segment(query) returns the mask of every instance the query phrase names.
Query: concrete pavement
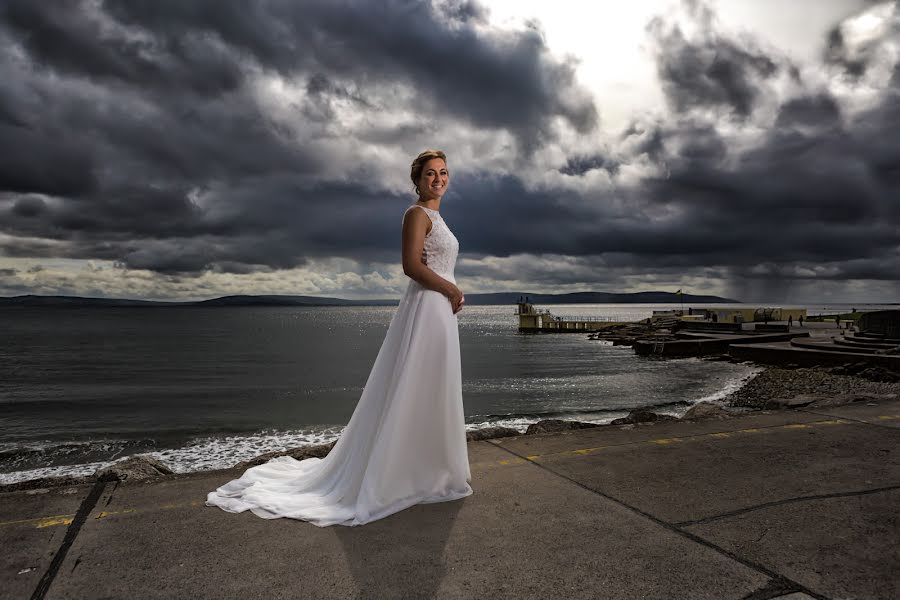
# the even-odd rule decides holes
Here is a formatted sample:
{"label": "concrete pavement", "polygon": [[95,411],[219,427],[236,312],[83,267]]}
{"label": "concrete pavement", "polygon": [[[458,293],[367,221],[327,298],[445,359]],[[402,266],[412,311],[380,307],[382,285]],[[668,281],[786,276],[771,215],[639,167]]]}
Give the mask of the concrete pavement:
{"label": "concrete pavement", "polygon": [[231,514],[202,505],[207,492],[240,474],[234,471],[182,475],[151,482],[110,482],[87,486],[0,494],[0,597],[9,598],[667,598],[713,599],[900,598],[899,508],[900,504],[900,400],[803,411],[759,412],[724,420],[662,422],[501,439],[468,444],[475,495],[457,502],[416,506],[366,526],[320,528],[297,520],[263,520],[249,513]]}

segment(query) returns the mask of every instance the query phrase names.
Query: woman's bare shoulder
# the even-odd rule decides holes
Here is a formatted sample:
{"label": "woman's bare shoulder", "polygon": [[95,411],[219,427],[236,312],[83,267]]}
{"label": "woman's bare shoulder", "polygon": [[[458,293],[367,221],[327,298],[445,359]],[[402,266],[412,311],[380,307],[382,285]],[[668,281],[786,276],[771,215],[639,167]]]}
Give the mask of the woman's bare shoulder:
{"label": "woman's bare shoulder", "polygon": [[425,210],[413,210],[415,209],[422,208],[415,205],[413,205],[406,210],[403,220],[404,226],[411,226],[415,228],[421,228],[424,224],[426,231],[430,231],[432,225],[430,217]]}

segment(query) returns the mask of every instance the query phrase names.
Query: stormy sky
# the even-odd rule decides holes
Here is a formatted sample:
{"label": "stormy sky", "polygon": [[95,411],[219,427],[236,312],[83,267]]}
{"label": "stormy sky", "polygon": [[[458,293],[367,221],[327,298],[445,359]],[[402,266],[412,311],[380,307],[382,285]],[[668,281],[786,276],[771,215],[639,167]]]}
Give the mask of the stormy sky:
{"label": "stormy sky", "polygon": [[49,294],[160,299],[201,299],[230,294],[307,294],[362,298],[398,297],[407,282],[399,264],[401,215],[415,199],[408,177],[410,160],[424,148],[439,147],[448,153],[451,183],[440,210],[462,244],[456,276],[463,291],[675,291],[728,296],[750,302],[900,302],[900,2],[797,0],[641,1],[635,9],[618,2],[250,0],[4,0],[0,7],[0,295]]}

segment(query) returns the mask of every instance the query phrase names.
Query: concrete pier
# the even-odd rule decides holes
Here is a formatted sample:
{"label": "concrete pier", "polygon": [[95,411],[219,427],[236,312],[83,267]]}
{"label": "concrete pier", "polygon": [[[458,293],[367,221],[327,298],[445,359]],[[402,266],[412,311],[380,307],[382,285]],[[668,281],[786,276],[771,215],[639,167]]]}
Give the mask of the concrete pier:
{"label": "concrete pier", "polygon": [[881,401],[818,409],[750,413],[735,418],[608,427],[469,443],[474,495],[461,501],[417,506],[366,526],[321,528],[293,520],[263,520],[249,513],[231,514],[203,505],[206,493],[239,474],[234,471],[182,475],[146,483],[116,482],[0,495],[0,537],[3,541],[0,582],[3,598],[568,598],[688,598],[695,599],[900,598],[900,515],[900,401]]}
{"label": "concrete pier", "polygon": [[520,302],[515,313],[519,318],[519,331],[523,333],[581,333],[601,330],[609,327],[622,325],[633,324],[633,321],[622,321],[601,317],[569,317],[556,315],[545,309],[537,309],[532,303]]}

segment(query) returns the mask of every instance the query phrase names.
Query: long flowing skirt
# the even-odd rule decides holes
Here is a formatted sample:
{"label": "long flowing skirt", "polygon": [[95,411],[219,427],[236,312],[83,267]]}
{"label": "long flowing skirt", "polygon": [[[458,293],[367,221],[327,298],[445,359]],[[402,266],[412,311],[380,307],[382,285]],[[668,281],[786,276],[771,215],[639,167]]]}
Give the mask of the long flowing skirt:
{"label": "long flowing skirt", "polygon": [[322,527],[336,524],[354,526],[375,521],[416,504],[457,500],[473,493],[466,444],[461,385],[460,351],[457,319],[446,296],[411,281],[392,319],[353,416],[327,457],[298,460],[284,455],[247,470],[243,475],[208,494],[206,504],[231,512],[251,511],[259,517],[270,519],[285,517],[307,521]]}

